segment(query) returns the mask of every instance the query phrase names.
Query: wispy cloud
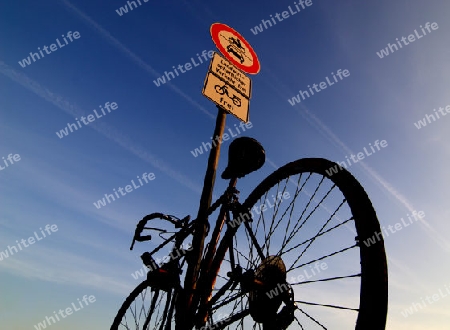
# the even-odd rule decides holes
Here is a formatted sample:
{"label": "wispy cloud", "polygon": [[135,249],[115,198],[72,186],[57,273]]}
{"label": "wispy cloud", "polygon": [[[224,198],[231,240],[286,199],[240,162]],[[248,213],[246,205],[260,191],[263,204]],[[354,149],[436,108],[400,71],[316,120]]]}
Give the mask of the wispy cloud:
{"label": "wispy cloud", "polygon": [[[59,249],[49,248],[41,245],[39,248],[32,248],[26,251],[21,252],[20,256],[13,256],[2,262],[2,269],[23,277],[38,279],[49,282],[83,286],[95,288],[97,290],[117,294],[122,296],[128,294],[135,284],[131,280],[127,281],[129,274],[123,272],[123,263],[121,268],[112,266],[116,263],[102,263],[97,260],[93,260],[65,251]],[[122,280],[111,277],[111,274],[120,274],[124,274]]]}
{"label": "wispy cloud", "polygon": [[[61,3],[63,3],[68,10],[74,13],[90,27],[94,30],[103,38],[109,43],[124,54],[136,64],[140,67],[145,71],[150,74],[156,79],[162,75],[159,73],[123,44],[118,40],[112,36],[109,32],[87,15],[76,7],[70,2],[66,0],[62,0]],[[188,95],[172,84],[168,82],[165,84],[168,86],[175,92],[182,97],[192,105],[201,111],[210,118],[214,119],[216,115],[214,115],[196,102]]]}
{"label": "wispy cloud", "polygon": [[[293,108],[303,117],[306,118],[308,122],[333,144],[346,154],[355,154],[337,135],[303,104],[302,103]],[[370,177],[382,190],[386,192],[410,212],[417,210],[411,202],[390,183],[377,172],[363,161],[357,163],[359,163],[368,177]],[[426,233],[443,249],[448,253],[450,253],[450,244],[446,238],[445,238],[425,221],[421,221],[420,224],[424,228]],[[271,82],[267,81],[268,85],[284,100],[286,93],[281,92],[290,90],[280,82],[278,80],[276,86]]]}
{"label": "wispy cloud", "polygon": [[[116,128],[104,123],[91,123],[90,127],[109,139],[115,142],[139,158],[148,163],[186,187],[196,192],[201,192],[200,186],[192,181],[186,176],[174,169],[164,161],[132,142],[130,138],[120,132]],[[47,101],[51,103],[60,109],[74,117],[80,117],[88,113],[66,100],[63,96],[57,95],[22,73],[18,72],[0,60],[0,72]]]}
{"label": "wispy cloud", "polygon": [[[4,219],[3,230],[0,234],[1,250],[5,250],[8,245],[15,246],[15,240],[26,239],[32,235],[33,231],[47,224],[57,224],[59,230],[51,236],[27,249],[0,262],[0,269],[21,277],[38,279],[48,282],[90,287],[123,296],[129,293],[135,283],[129,282],[129,273],[139,267],[137,262],[138,258],[127,249],[119,249],[116,245],[123,246],[123,238],[127,243],[131,242],[132,234],[130,226],[130,214],[122,214],[115,211],[101,213],[96,211],[92,204],[93,197],[91,193],[76,188],[73,179],[67,176],[60,177],[64,172],[51,166],[39,165],[34,161],[32,165],[26,163],[22,164],[22,176],[34,178],[32,183],[26,190],[38,187],[48,187],[42,191],[37,190],[42,200],[49,200],[51,204],[27,200],[26,196],[20,201],[28,206],[22,209],[16,209],[14,215],[20,222],[20,230],[17,226],[17,222],[10,219]],[[115,245],[107,244],[98,240],[98,234],[96,230],[95,220],[124,231],[129,231],[129,236],[115,235],[120,241],[115,240]],[[98,259],[99,255],[114,256],[115,263],[104,263]],[[51,247],[56,242],[65,242],[62,246],[58,244],[56,249]],[[80,218],[85,219],[86,223],[80,228]],[[70,252],[67,248],[76,246],[75,253]],[[129,268],[123,266],[129,264]]]}

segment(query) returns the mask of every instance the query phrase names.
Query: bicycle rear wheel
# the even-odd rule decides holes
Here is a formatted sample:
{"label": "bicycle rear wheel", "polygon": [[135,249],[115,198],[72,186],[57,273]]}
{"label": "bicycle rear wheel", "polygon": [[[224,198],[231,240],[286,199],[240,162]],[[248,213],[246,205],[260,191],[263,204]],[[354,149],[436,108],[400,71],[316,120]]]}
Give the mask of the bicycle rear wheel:
{"label": "bicycle rear wheel", "polygon": [[[212,314],[222,313],[230,317],[214,329],[336,329],[381,330],[385,329],[387,310],[387,267],[384,243],[376,213],[364,189],[350,173],[335,163],[324,159],[308,158],[289,163],[275,171],[259,184],[243,203],[243,209],[252,214],[252,222],[247,221],[248,217],[242,217],[233,223],[246,226],[235,234],[233,248],[237,263],[246,271],[253,271],[258,280],[272,283],[270,290],[252,289],[248,294],[238,287],[226,292],[212,307]],[[229,263],[224,262],[215,287],[219,289],[226,281],[225,275],[229,269]]]}

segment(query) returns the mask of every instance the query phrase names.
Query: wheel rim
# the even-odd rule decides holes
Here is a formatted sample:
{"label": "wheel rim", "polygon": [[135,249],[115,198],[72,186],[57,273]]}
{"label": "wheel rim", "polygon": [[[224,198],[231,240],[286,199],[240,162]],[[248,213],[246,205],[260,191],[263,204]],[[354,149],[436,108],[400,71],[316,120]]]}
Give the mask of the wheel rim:
{"label": "wheel rim", "polygon": [[161,330],[174,329],[175,326],[173,304],[174,300],[173,293],[173,289],[167,292],[162,290],[156,290],[150,287],[147,281],[144,281],[130,294],[120,309],[110,330]]}
{"label": "wheel rim", "polygon": [[[265,257],[272,255],[280,256],[287,267],[287,282],[292,285],[296,302],[295,321],[286,329],[384,329],[387,310],[387,280],[386,261],[382,239],[372,246],[368,247],[355,241],[357,235],[361,242],[381,230],[372,206],[364,190],[352,175],[343,169],[329,177],[325,171],[337,164],[323,159],[301,159],[280,168],[263,181],[249,196],[243,205],[246,210],[253,210],[253,221],[240,225],[249,227],[238,231],[234,239],[234,251],[241,266],[245,269],[256,269],[261,262],[261,250]],[[247,295],[239,295],[239,285],[234,292],[224,296],[222,303],[228,299],[229,303],[218,308],[214,311],[226,311],[233,316],[245,312],[249,307]],[[255,322],[248,314],[240,320],[230,325],[230,329],[264,329],[263,325]],[[256,206],[265,205],[258,216]],[[257,239],[252,242],[251,234]],[[232,300],[233,295],[238,298]]]}

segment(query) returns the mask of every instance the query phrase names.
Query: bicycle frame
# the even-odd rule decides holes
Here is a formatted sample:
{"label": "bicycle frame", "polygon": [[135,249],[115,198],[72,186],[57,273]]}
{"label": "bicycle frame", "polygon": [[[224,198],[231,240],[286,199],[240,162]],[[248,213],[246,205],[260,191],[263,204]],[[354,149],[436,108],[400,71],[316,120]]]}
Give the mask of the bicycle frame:
{"label": "bicycle frame", "polygon": [[[213,299],[212,293],[220,268],[226,253],[233,243],[233,238],[241,223],[232,228],[228,227],[221,241],[220,236],[226,220],[229,216],[230,210],[235,218],[240,214],[242,205],[237,201],[235,188],[238,178],[231,178],[228,188],[222,196],[211,206],[212,194],[220,151],[221,140],[224,132],[226,112],[218,106],[219,112],[216,121],[214,135],[219,137],[219,143],[215,144],[210,152],[198,214],[197,218],[191,223],[192,227],[189,232],[184,232],[184,239],[193,232],[192,251],[186,259],[187,263],[186,275],[184,281],[184,286],[177,298],[175,317],[175,330],[192,330],[194,326],[201,327],[206,323],[211,302],[217,301],[226,290],[220,290]],[[205,249],[204,245],[209,229],[208,217],[220,204],[222,206],[204,257]],[[247,222],[244,222],[257,249],[259,254],[263,258],[262,252]],[[231,287],[233,283],[237,283],[235,279],[231,279],[225,287]],[[178,233],[167,240],[181,238]],[[233,252],[230,252],[230,261],[234,264]],[[154,252],[163,246],[159,246]],[[230,317],[229,322],[234,319]]]}
{"label": "bicycle frame", "polygon": [[[240,203],[236,200],[231,200],[234,196],[234,194],[227,194],[225,201],[220,209],[219,215],[209,243],[206,254],[202,261],[199,281],[202,285],[194,296],[194,306],[201,306],[199,312],[198,319],[201,323],[197,325],[202,326],[206,321],[209,304],[212,295],[212,291],[219,271],[227,249],[232,247],[232,237],[228,237],[225,235],[222,241],[226,247],[222,257],[221,249],[216,251],[219,244],[220,235],[226,220],[229,219],[229,212],[233,203]],[[234,179],[230,181],[227,191],[234,189],[238,179]],[[219,254],[215,255],[217,251]]]}
{"label": "bicycle frame", "polygon": [[[184,322],[176,322],[176,330],[180,330],[191,329],[195,326],[203,326],[206,322],[208,314],[209,303],[216,278],[225,255],[226,251],[232,244],[232,236],[225,234],[224,238],[220,241],[220,236],[229,213],[232,209],[233,203],[237,203],[239,208],[240,204],[235,197],[235,186],[238,179],[233,179],[222,197],[217,200],[207,211],[207,217],[220,205],[220,211],[212,235],[207,247],[205,256],[200,260],[200,271],[197,283],[201,283],[197,289],[192,291],[192,296],[187,298],[184,302],[191,301],[193,306],[189,309],[181,302],[177,303],[176,320],[184,320]],[[189,264],[196,261],[192,259],[188,261],[188,273],[189,269]],[[204,306],[197,313],[197,306]],[[188,292],[190,288],[185,287],[184,290]],[[221,253],[216,255],[216,250]],[[200,251],[193,251],[194,254]],[[187,273],[186,278],[190,275]],[[203,254],[203,250],[199,252]],[[216,248],[219,244],[219,249]]]}
{"label": "bicycle frame", "polygon": [[[240,272],[236,268],[234,255],[232,249],[233,238],[241,222],[228,228],[221,241],[220,236],[226,221],[231,221],[230,211],[235,219],[241,217],[243,213],[237,196],[239,192],[234,188],[238,179],[231,179],[228,187],[221,197],[215,201],[206,213],[207,219],[220,206],[219,214],[210,241],[207,245],[206,253],[201,260],[200,271],[197,283],[201,283],[192,296],[193,308],[189,313],[186,304],[186,300],[174,298],[177,306],[175,316],[177,320],[182,319],[186,321],[176,323],[176,329],[191,329],[195,326],[200,327],[206,323],[210,308],[233,284],[237,285],[237,280],[232,277],[222,289],[212,297],[212,293],[220,267],[227,251],[230,251],[231,273]],[[146,241],[151,239],[151,235],[141,236],[143,229],[154,230],[160,230],[152,227],[146,227],[147,222],[155,218],[162,219],[169,221],[177,228],[182,228],[167,239],[150,252],[145,252],[141,257],[145,265],[151,268],[146,280],[153,286],[165,291],[172,290],[178,290],[174,296],[187,291],[189,287],[182,288],[179,282],[179,272],[182,268],[178,263],[178,258],[171,260],[159,268],[152,256],[173,240],[174,244],[171,253],[175,254],[188,236],[194,233],[200,223],[198,218],[188,223],[190,216],[178,221],[174,221],[175,216],[169,216],[159,213],[154,213],[145,217],[138,223],[134,239],[130,249],[132,249],[135,241]],[[172,286],[167,281],[167,277],[161,277],[161,270],[163,274],[168,271],[173,275],[170,279],[178,278],[178,280],[172,282]],[[186,255],[185,260],[188,266],[185,277],[188,278],[189,266],[193,266],[195,260]],[[170,313],[169,319],[174,311],[172,307]],[[199,251],[191,250],[193,254]],[[185,323],[189,319],[191,323]],[[152,305],[157,302],[153,300]],[[204,251],[200,251],[202,255]]]}
{"label": "bicycle frame", "polygon": [[[173,235],[152,251],[152,255],[168,243],[175,241],[170,261],[154,271],[148,273],[147,280],[138,285],[124,302],[114,321],[112,329],[117,330],[128,310],[140,326],[140,319],[145,318],[144,329],[149,325],[154,311],[158,310],[156,317],[159,330],[187,330],[212,328],[219,330],[235,324],[240,328],[247,324],[244,320],[261,324],[266,329],[287,329],[296,318],[293,313],[298,310],[314,321],[308,314],[298,307],[296,303],[348,310],[358,312],[356,329],[384,329],[387,303],[387,279],[386,262],[383,241],[378,245],[378,249],[365,250],[358,244],[358,240],[379,231],[380,226],[371,203],[362,187],[349,172],[339,173],[330,180],[328,191],[324,191],[318,205],[301,221],[314,196],[310,198],[299,218],[294,217],[295,225],[291,225],[290,215],[285,229],[291,233],[284,237],[280,252],[274,254],[267,241],[267,233],[258,231],[261,217],[252,225],[254,206],[264,197],[262,205],[269,201],[267,197],[272,188],[277,192],[284,191],[292,175],[299,176],[295,191],[295,197],[300,193],[312,174],[317,174],[316,191],[327,177],[326,170],[335,164],[327,160],[312,158],[291,162],[271,174],[257,186],[242,204],[238,201],[237,178],[243,176],[238,169],[226,170],[221,178],[230,179],[227,189],[212,205],[205,208],[195,220],[189,223],[189,216],[180,221],[177,217],[156,213],[148,215],[138,223],[134,239],[140,241],[149,240],[151,236],[139,236],[143,229],[153,229],[169,234],[172,230],[144,227],[147,221],[156,218],[169,221],[181,230]],[[327,281],[361,277],[359,308],[353,307],[321,304],[295,300],[294,291],[284,276],[297,264],[297,258],[290,268],[285,267],[282,258],[271,264],[283,250],[287,244],[337,185],[336,210],[325,218],[325,223],[317,233],[309,239],[293,247],[289,251],[322,235],[322,231],[346,202],[348,206],[346,213],[351,213],[349,218],[325,231],[329,232],[353,219],[358,235],[352,245],[295,267],[296,268],[342,253],[353,248],[360,248],[361,273],[309,281],[304,283]],[[143,302],[150,287],[152,292],[149,312],[135,317],[130,304],[137,302],[140,294]],[[172,256],[192,233],[193,249],[181,260]],[[250,249],[250,256],[245,255],[246,248],[235,235],[243,221],[245,228],[245,233]],[[287,211],[293,212],[294,198],[276,223],[273,217],[270,228],[278,226]],[[209,233],[209,218],[216,210],[218,215],[213,231]],[[275,285],[280,289],[280,283],[290,290],[281,296],[276,294]],[[219,321],[211,319],[224,311],[233,315]],[[268,303],[274,296],[266,295],[271,290],[278,298],[272,303]],[[185,277],[183,288],[180,275],[183,268]],[[309,174],[300,187],[300,181],[304,173]],[[204,189],[201,197],[208,196],[208,189]],[[230,272],[218,276],[221,269]],[[316,218],[322,220],[323,214],[316,214]],[[209,237],[209,243],[203,248],[206,238]],[[310,244],[297,257],[302,256]],[[278,212],[278,207],[274,211],[274,217]],[[223,234],[225,222],[228,226]],[[278,310],[284,302],[282,310]],[[228,260],[226,252],[230,253]],[[261,234],[262,239],[258,245]]]}
{"label": "bicycle frame", "polygon": [[[231,275],[238,274],[243,270],[236,268],[234,255],[232,249],[234,237],[241,224],[241,220],[235,226],[228,226],[221,240],[220,237],[224,226],[227,221],[231,221],[230,212],[233,214],[233,220],[240,218],[246,213],[248,216],[248,220],[244,222],[250,236],[256,247],[261,258],[264,259],[264,255],[261,248],[249,227],[248,221],[252,221],[251,217],[251,213],[243,209],[236,196],[238,192],[235,188],[238,179],[231,179],[226,191],[210,208],[207,213],[207,217],[219,206],[221,206],[219,214],[210,240],[207,247],[205,256],[201,259],[200,270],[197,283],[200,283],[192,295],[192,309],[188,310],[181,300],[177,305],[176,320],[186,320],[183,322],[176,322],[176,330],[190,330],[195,326],[199,328],[204,326],[207,321],[209,311],[213,304],[218,301],[225,292],[233,286],[237,285],[239,281]],[[212,293],[219,272],[227,251],[230,253],[231,272],[229,281],[213,296]],[[238,319],[242,318],[242,313],[229,318],[226,323],[220,325],[224,327]],[[188,260],[188,264],[193,260]],[[189,319],[189,324],[185,321]],[[246,315],[250,312],[245,311]]]}

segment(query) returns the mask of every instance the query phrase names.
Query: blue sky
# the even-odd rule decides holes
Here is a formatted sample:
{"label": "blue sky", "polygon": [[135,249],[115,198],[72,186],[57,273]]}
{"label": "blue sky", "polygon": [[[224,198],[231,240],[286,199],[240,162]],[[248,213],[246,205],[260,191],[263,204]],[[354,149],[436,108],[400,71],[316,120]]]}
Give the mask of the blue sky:
{"label": "blue sky", "polygon": [[[158,87],[152,82],[174,66],[185,63],[203,51],[216,50],[209,33],[210,24],[217,22],[228,24],[242,34],[254,48],[261,62],[261,73],[251,76],[253,82],[250,117],[253,126],[246,134],[262,142],[268,159],[263,168],[240,181],[241,196],[245,197],[259,181],[285,163],[304,157],[321,157],[336,161],[342,161],[378,140],[387,140],[388,146],[349,168],[370,195],[382,226],[393,225],[414,210],[426,213],[423,220],[386,238],[386,248],[389,266],[389,311],[387,329],[447,329],[450,298],[445,297],[405,319],[400,312],[450,285],[448,259],[450,253],[448,193],[450,148],[448,142],[450,117],[443,117],[419,129],[414,124],[436,109],[450,104],[448,90],[450,71],[448,37],[450,4],[444,0],[428,1],[317,1],[299,13],[255,35],[250,29],[293,5],[293,1],[231,1],[215,4],[204,1],[149,2],[121,16],[116,12],[126,1],[36,1],[22,0],[0,4],[0,141],[0,158],[19,153],[21,159],[0,172],[0,252],[48,224],[57,224],[58,231],[0,262],[0,318],[4,329],[29,329],[56,310],[67,307],[85,295],[95,295],[96,303],[54,325],[54,329],[107,328],[126,296],[138,283],[130,274],[141,267],[138,251],[128,251],[137,220],[147,213],[160,212],[183,216],[196,214],[207,161],[205,154],[195,157],[190,152],[209,140],[213,132],[217,109],[201,92],[208,64],[204,63]],[[287,101],[311,84],[320,82],[339,69],[348,69],[351,76],[294,106]],[[99,210],[92,204],[114,189],[123,186],[144,173],[154,173],[155,179]],[[61,139],[55,134],[81,116],[87,116],[107,102],[117,102],[117,109]],[[383,58],[375,54],[397,39],[412,34],[427,22],[436,22],[440,28]],[[80,33],[81,37],[24,68],[18,63],[40,47],[48,46],[69,31]],[[224,142],[218,174],[225,168],[228,142]],[[220,195],[227,183],[218,178],[215,193]],[[228,114],[226,127],[233,128],[239,121]]]}

